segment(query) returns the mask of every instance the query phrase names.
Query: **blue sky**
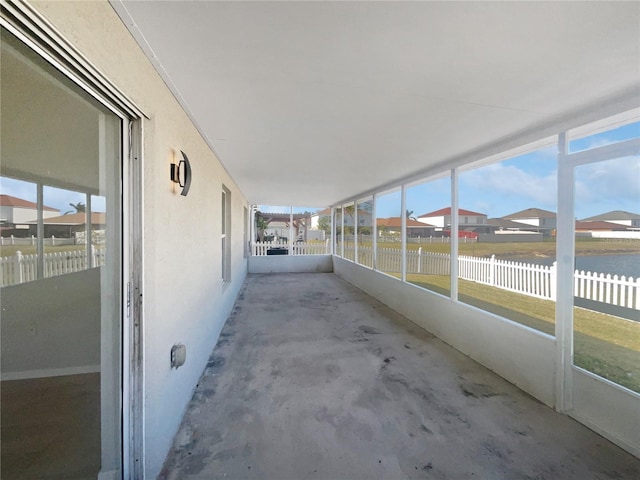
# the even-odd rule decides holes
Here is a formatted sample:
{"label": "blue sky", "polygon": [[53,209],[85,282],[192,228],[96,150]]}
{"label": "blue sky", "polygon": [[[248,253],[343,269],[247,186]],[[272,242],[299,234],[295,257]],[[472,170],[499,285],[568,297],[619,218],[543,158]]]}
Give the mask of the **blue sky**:
{"label": "blue sky", "polygon": [[[86,198],[85,194],[68,190],[45,186],[43,189],[43,200],[44,205],[59,210],[61,214],[70,211],[76,211],[68,204],[81,202],[86,204]],[[2,193],[33,202],[37,202],[37,192],[35,183],[22,181],[0,176],[0,192]],[[105,212],[106,205],[104,197],[92,196],[92,210],[95,212]]]}

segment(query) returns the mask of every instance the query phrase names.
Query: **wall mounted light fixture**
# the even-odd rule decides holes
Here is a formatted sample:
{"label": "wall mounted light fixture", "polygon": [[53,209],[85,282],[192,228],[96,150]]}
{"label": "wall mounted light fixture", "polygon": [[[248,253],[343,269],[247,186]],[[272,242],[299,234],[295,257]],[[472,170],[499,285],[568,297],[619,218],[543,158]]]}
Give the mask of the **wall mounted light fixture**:
{"label": "wall mounted light fixture", "polygon": [[177,164],[175,163],[171,163],[170,170],[170,177],[173,182],[179,184],[182,189],[181,195],[186,197],[190,189],[191,177],[191,168],[189,160],[186,154],[182,151],[179,152],[182,154],[183,159]]}
{"label": "wall mounted light fixture", "polygon": [[171,350],[171,368],[178,368],[184,364],[186,360],[186,346],[182,344],[178,343],[173,346]]}

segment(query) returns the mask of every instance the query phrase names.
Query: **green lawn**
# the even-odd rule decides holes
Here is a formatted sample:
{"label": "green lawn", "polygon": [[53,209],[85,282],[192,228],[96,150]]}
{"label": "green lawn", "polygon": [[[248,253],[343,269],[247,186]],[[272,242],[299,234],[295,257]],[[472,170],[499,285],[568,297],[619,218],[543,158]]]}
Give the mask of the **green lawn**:
{"label": "green lawn", "polygon": [[[586,309],[574,307],[574,363],[579,366],[626,387],[640,393],[640,323]],[[500,289],[459,279],[459,299],[463,302],[493,313],[554,336],[555,322],[555,302],[538,299]],[[407,280],[416,285],[435,291],[447,294],[450,280],[448,276],[422,275],[408,275]]]}

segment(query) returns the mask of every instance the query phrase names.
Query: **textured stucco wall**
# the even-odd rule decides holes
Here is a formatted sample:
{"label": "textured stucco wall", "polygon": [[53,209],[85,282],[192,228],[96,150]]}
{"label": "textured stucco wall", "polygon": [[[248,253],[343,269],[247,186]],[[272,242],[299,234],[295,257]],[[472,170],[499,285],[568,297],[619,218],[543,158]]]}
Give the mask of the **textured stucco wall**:
{"label": "textured stucco wall", "polygon": [[[133,39],[109,3],[101,2],[33,2],[35,7],[112,82],[134,101],[151,118],[144,121],[144,281],[143,287],[145,390],[145,457],[147,478],[156,478],[193,390],[246,275],[247,263],[243,255],[243,210],[246,200]],[[221,283],[221,191],[223,183],[230,190],[232,205],[231,237],[232,249],[231,283]],[[186,151],[192,164],[193,178],[189,195],[182,198],[169,181],[169,165],[180,150]],[[187,364],[176,370],[170,368],[170,349],[177,341],[187,346]]]}
{"label": "textured stucco wall", "polygon": [[248,268],[249,273],[326,273],[333,272],[333,263],[331,255],[306,255],[302,256],[277,255],[273,256],[250,256]]}

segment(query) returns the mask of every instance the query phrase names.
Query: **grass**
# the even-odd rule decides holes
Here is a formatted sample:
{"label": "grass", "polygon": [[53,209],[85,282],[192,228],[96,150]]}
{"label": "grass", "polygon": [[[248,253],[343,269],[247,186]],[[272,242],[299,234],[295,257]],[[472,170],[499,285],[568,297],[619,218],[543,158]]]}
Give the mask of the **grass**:
{"label": "grass", "polygon": [[[582,308],[574,307],[574,364],[639,393],[640,393],[640,323]],[[460,301],[477,307],[551,335],[555,333],[555,302],[538,299],[500,289],[459,279],[459,297]],[[448,292],[450,280],[448,276],[425,275],[408,275],[407,280],[414,284],[439,293]]]}

